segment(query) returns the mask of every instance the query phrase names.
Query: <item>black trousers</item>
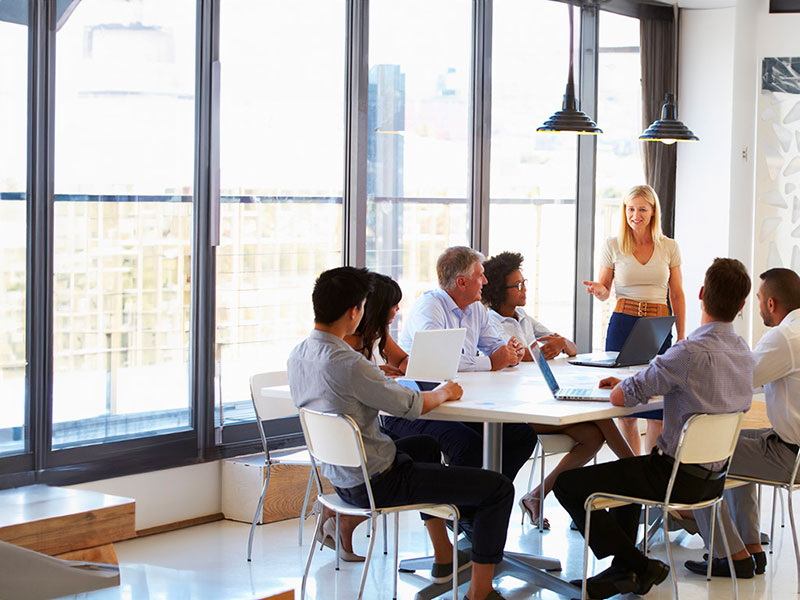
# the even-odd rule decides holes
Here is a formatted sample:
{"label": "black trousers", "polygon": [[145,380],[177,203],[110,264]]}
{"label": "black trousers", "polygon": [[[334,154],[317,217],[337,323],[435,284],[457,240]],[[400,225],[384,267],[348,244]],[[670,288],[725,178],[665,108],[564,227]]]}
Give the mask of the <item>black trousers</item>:
{"label": "black trousers", "polygon": [[[563,472],[556,480],[553,492],[578,526],[581,532],[585,532],[585,517],[584,502],[594,492],[608,492],[656,500],[663,500],[672,469],[672,459],[653,452],[648,456],[640,456]],[[629,558],[632,552],[643,558],[635,547],[642,505],[627,505],[606,511],[600,510],[592,512],[589,544],[596,557],[602,558],[612,555],[619,558],[633,568]],[[712,498],[720,494],[724,485],[724,479],[704,479],[679,470],[673,489],[671,499],[680,502],[695,502]]]}
{"label": "black trousers", "polygon": [[[397,457],[394,464],[388,471],[373,479],[372,488],[376,506],[393,506],[418,503],[443,503],[454,504],[458,507],[462,519],[472,524],[472,561],[483,564],[498,564],[502,559],[507,533],[509,516],[513,505],[514,489],[508,478],[497,472],[467,467],[443,466],[440,461],[440,449],[436,440],[428,436],[413,436],[396,441]],[[360,507],[369,507],[369,502],[365,485],[350,488],[335,488],[338,495],[347,502]]]}
{"label": "black trousers", "polygon": [[[448,456],[450,466],[482,467],[483,423],[467,423],[421,419],[409,420],[388,416],[384,421],[384,428],[395,440],[414,435],[428,435],[436,439],[442,451]],[[532,454],[536,446],[537,436],[534,430],[525,423],[507,423],[502,425],[502,473],[513,482],[518,472]]]}

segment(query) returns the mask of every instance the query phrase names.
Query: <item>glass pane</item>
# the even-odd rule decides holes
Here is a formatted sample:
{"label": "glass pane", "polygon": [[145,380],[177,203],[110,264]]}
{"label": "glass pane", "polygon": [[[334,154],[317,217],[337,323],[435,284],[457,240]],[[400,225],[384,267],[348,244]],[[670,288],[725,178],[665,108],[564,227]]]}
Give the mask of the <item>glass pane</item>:
{"label": "glass pane", "polygon": [[[645,183],[638,138],[642,131],[640,43],[639,20],[603,11],[599,17],[598,119],[602,121],[603,135],[598,136],[597,153],[595,225],[595,276],[598,269],[598,258],[603,244],[610,237],[618,234],[621,200],[627,190],[633,186]],[[605,337],[608,324],[615,302],[613,297],[604,302],[593,301],[593,350],[605,349]]]}
{"label": "glass pane", "polygon": [[173,431],[190,427],[188,368],[192,220],[196,3],[192,0],[82,0],[56,34],[54,340],[53,447],[62,447]]}
{"label": "glass pane", "polygon": [[27,226],[26,205],[27,83],[28,29],[26,25],[12,22],[11,15],[27,15],[28,0],[13,0],[5,5],[8,20],[0,20],[0,395],[2,409],[0,416],[0,455],[20,453],[26,449],[28,435],[25,405],[26,341],[26,268]]}
{"label": "glass pane", "polygon": [[367,267],[392,276],[404,290],[403,306],[396,322],[398,327],[403,313],[420,293],[437,286],[435,262],[442,250],[449,246],[468,244],[469,116],[472,4],[467,0],[375,0],[370,3],[368,147],[367,170]]}
{"label": "glass pane", "polygon": [[216,314],[217,402],[222,402],[222,414],[218,423],[227,424],[253,418],[248,381],[252,373],[284,369],[289,351],[313,328],[313,313],[310,300],[313,283],[321,271],[342,265],[342,209],[344,156],[345,2],[326,0],[224,0],[221,4],[220,59],[222,64],[221,111],[221,174],[222,182],[221,243],[217,250]]}
{"label": "glass pane", "polygon": [[[521,252],[524,257],[523,272],[528,281],[526,311],[552,330],[572,339],[574,298],[577,135],[572,133],[537,133],[535,129],[561,107],[569,66],[569,22],[567,5],[555,2],[531,2],[527,0],[499,0],[494,3],[493,23],[491,187],[490,194],[490,253],[494,255],[502,251]],[[577,35],[580,10],[576,10],[574,28]],[[578,77],[576,59],[575,64],[576,82]]]}

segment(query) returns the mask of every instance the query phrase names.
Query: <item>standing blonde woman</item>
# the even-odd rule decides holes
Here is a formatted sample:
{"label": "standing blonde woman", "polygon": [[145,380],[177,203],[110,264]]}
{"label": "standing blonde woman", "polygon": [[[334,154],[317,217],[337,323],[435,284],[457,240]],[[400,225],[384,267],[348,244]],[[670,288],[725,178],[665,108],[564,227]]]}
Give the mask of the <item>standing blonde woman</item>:
{"label": "standing blonde woman", "polygon": [[[663,235],[660,222],[660,205],[656,192],[649,185],[640,185],[633,188],[624,196],[619,233],[605,242],[601,255],[597,281],[584,281],[587,291],[603,302],[608,299],[613,281],[617,302],[608,326],[605,349],[609,351],[619,351],[627,338],[636,320],[643,317],[668,316],[667,296],[676,318],[677,341],[684,339],[685,313],[685,299],[682,287],[681,260],[679,248],[675,241]],[[637,418],[621,419],[622,432],[635,453],[639,454],[641,449]],[[661,422],[649,420],[645,443],[647,453],[652,449],[661,430]],[[671,332],[658,353],[663,354],[672,344]]]}

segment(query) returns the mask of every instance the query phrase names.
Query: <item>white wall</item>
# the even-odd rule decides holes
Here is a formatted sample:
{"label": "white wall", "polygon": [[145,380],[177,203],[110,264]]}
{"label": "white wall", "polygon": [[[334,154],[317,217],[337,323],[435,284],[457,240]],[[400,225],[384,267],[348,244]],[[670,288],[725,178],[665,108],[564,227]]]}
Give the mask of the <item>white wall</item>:
{"label": "white wall", "polygon": [[734,32],[736,8],[710,10],[681,10],[681,27],[678,117],[700,138],[700,142],[678,144],[675,230],[683,261],[682,268],[687,305],[686,332],[690,332],[700,325],[699,290],[707,267],[715,257],[729,255],[729,204],[731,180],[731,140],[733,65]]}
{"label": "white wall", "polygon": [[[756,147],[756,103],[760,87],[761,61],[766,56],[800,56],[800,14],[768,14],[769,0],[739,0],[734,8],[681,11],[679,116],[701,139],[699,144],[683,144],[678,151],[676,207],[676,236],[681,246],[687,303],[687,332],[698,324],[699,306],[694,300],[704,269],[715,256],[731,256],[743,261],[753,276],[753,259]],[[755,344],[763,331],[753,293],[742,318],[735,321],[737,331]],[[747,159],[741,155],[746,149]]]}
{"label": "white wall", "polygon": [[135,515],[136,531],[221,512],[221,494],[220,461],[207,463],[85,483],[68,487],[88,490],[136,499]]}

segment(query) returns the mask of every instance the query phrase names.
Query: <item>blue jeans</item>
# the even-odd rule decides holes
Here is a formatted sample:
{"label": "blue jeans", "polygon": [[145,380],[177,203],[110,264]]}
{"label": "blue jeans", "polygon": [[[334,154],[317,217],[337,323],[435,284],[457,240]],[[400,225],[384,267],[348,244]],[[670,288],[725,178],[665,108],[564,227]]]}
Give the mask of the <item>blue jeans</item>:
{"label": "blue jeans", "polygon": [[[384,420],[384,429],[394,440],[415,435],[427,435],[435,438],[452,466],[482,467],[482,451],[483,427],[482,423],[467,423],[421,419],[411,420],[387,416]],[[535,449],[538,437],[532,427],[524,423],[507,423],[502,425],[502,473],[513,482],[516,475]]]}
{"label": "blue jeans", "polygon": [[[608,327],[605,347],[606,351],[620,351],[637,320],[644,317],[641,317],[615,312],[613,312]],[[637,414],[636,417],[650,419],[663,419],[663,410],[655,410]],[[662,346],[658,352],[659,355],[663,354],[672,346],[672,332],[670,331]]]}

